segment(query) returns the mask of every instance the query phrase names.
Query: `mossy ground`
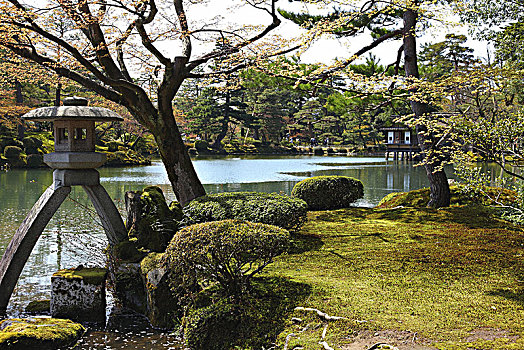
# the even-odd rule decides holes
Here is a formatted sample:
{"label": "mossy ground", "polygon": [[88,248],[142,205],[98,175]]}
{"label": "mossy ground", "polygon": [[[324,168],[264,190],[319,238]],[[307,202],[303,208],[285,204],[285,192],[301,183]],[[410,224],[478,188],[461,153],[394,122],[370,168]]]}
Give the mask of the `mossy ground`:
{"label": "mossy ground", "polygon": [[[398,332],[410,332],[413,336],[409,349],[419,349],[423,346],[441,349],[524,349],[524,235],[521,229],[497,218],[489,208],[480,206],[457,206],[439,210],[421,208],[381,209],[354,208],[331,211],[310,212],[308,222],[302,229],[296,239],[300,246],[297,253],[279,257],[265,270],[267,276],[278,277],[309,286],[310,292],[300,306],[316,308],[329,314],[348,318],[329,324],[326,340],[334,349],[349,349],[359,335],[385,331]],[[290,338],[288,349],[301,345],[306,349],[317,349],[323,328],[313,316],[296,311],[288,315],[288,322],[278,338],[279,346],[283,345],[288,334],[294,333],[298,336]],[[305,324],[295,325],[290,321],[292,316],[304,318]],[[301,332],[308,322],[308,330]],[[403,349],[402,344],[395,344]]]}

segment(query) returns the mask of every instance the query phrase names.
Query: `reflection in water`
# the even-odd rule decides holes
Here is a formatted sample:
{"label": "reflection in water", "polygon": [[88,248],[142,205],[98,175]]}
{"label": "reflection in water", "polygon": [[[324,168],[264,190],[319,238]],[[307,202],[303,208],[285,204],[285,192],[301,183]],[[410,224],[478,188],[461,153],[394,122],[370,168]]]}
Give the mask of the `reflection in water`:
{"label": "reflection in water", "polygon": [[[414,168],[408,163],[385,163],[381,158],[284,156],[256,157],[205,157],[195,159],[194,165],[208,193],[239,191],[278,192],[289,194],[296,183],[309,176],[328,175],[342,175],[356,177],[364,183],[365,197],[357,203],[361,206],[374,206],[387,193],[427,187],[427,180],[422,168]],[[27,263],[11,300],[8,312],[15,315],[31,300],[50,298],[50,277],[57,269],[72,267],[82,264],[86,266],[102,266],[104,257],[102,249],[107,243],[101,226],[90,202],[81,188],[75,186],[70,195],[70,200],[66,200],[45,229]],[[34,203],[52,182],[52,171],[48,169],[15,170],[0,174],[0,253],[4,250],[16,230]],[[139,190],[148,185],[159,185],[169,201],[175,199],[165,171],[160,161],[155,161],[151,166],[122,168],[100,168],[102,183],[123,213],[125,192]],[[124,340],[113,335],[104,335],[113,346]],[[162,335],[158,335],[157,341],[161,342]]]}

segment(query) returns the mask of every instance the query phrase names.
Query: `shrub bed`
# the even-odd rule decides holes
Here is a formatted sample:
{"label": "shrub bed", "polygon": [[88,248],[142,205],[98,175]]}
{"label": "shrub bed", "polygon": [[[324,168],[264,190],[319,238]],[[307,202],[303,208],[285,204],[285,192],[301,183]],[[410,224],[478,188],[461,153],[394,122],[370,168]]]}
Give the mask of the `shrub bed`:
{"label": "shrub bed", "polygon": [[[216,283],[227,296],[240,296],[247,288],[252,277],[257,274],[277,256],[285,252],[289,244],[289,232],[276,226],[235,220],[225,220],[189,226],[179,231],[172,239],[162,258],[162,264],[169,273],[170,284],[173,288],[174,293],[184,298]],[[180,301],[182,305],[188,302]]]}
{"label": "shrub bed", "polygon": [[361,181],[350,177],[340,176],[319,176],[306,179],[296,184],[292,191],[292,196],[304,200],[308,205],[310,210],[328,210],[332,209],[345,208],[358,199],[363,197],[363,186]]}
{"label": "shrub bed", "polygon": [[290,230],[298,229],[306,221],[307,209],[307,204],[303,201],[299,199],[273,193],[239,192],[233,192],[231,193],[224,193],[207,195],[196,199],[192,201],[184,208],[184,212],[190,219],[190,223],[198,223],[230,219],[236,219],[262,223],[278,226]]}

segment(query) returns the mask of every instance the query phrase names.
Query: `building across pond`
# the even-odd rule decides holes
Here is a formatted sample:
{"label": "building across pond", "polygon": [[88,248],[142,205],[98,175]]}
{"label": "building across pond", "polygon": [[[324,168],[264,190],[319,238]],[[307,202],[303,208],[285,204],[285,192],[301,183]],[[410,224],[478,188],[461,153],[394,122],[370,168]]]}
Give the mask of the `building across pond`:
{"label": "building across pond", "polygon": [[396,160],[401,159],[412,160],[415,155],[420,152],[420,150],[415,132],[407,126],[397,125],[398,126],[386,127],[380,129],[386,136],[386,152],[385,156],[387,161],[391,155],[395,161]]}

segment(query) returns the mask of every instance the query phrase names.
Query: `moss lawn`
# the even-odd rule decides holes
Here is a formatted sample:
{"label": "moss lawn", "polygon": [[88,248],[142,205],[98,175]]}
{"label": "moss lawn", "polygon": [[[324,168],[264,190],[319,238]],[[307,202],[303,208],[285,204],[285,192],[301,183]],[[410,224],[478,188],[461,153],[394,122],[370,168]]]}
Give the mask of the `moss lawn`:
{"label": "moss lawn", "polygon": [[[287,340],[287,348],[320,349],[319,341],[324,340],[334,349],[367,349],[375,343],[384,342],[402,349],[524,349],[524,234],[520,228],[497,218],[491,209],[481,206],[456,206],[444,209],[409,208],[385,209],[353,208],[331,211],[310,212],[308,221],[295,238],[295,252],[277,258],[265,271],[266,276],[282,278],[304,286],[306,293],[296,302],[289,305],[284,328],[278,336],[278,345],[283,348]],[[314,308],[345,319],[330,322],[323,338],[325,324],[312,312],[293,310],[295,306]]]}

